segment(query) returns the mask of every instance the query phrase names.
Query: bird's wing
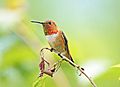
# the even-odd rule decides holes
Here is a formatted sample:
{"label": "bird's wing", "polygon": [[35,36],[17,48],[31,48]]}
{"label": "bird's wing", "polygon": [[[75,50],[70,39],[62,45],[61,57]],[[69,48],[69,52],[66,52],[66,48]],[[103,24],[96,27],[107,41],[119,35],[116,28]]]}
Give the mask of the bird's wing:
{"label": "bird's wing", "polygon": [[64,33],[62,31],[62,36],[64,40],[65,50],[68,52],[66,53],[70,56],[68,58],[73,62],[74,62],[69,52],[68,43],[67,39]]}
{"label": "bird's wing", "polygon": [[62,36],[64,40],[65,48],[65,50],[69,52],[68,45],[68,41],[64,33],[62,31]]}

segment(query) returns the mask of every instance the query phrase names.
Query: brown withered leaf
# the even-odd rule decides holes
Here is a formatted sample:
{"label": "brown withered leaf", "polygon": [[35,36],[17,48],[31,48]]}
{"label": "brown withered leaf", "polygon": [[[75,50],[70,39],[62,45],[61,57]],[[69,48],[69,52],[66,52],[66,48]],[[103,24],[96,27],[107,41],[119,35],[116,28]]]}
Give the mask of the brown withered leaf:
{"label": "brown withered leaf", "polygon": [[45,67],[45,62],[46,61],[42,60],[39,65],[40,70],[43,71],[44,71]]}
{"label": "brown withered leaf", "polygon": [[40,71],[41,71],[40,76],[40,77],[44,75],[43,74],[45,69],[45,62],[42,58],[42,60],[39,65]]}

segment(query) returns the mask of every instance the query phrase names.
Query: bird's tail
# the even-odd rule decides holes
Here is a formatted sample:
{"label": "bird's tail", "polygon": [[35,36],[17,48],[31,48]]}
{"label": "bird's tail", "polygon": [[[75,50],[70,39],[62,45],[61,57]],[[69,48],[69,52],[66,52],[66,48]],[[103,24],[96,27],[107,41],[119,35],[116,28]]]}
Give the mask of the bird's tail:
{"label": "bird's tail", "polygon": [[69,58],[74,64],[74,61],[71,55],[69,53]]}
{"label": "bird's tail", "polygon": [[69,55],[71,54],[67,52],[64,56],[65,56],[69,59],[74,63],[74,61],[71,55]]}

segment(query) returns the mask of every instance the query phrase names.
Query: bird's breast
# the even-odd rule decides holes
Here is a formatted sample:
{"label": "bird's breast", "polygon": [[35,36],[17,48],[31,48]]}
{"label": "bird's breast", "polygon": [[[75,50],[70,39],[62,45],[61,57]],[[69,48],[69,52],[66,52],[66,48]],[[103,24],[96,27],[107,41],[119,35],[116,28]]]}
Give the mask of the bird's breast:
{"label": "bird's breast", "polygon": [[46,36],[47,40],[50,42],[54,42],[58,36],[58,32],[57,34],[47,35]]}
{"label": "bird's breast", "polygon": [[63,39],[59,33],[56,34],[48,35],[46,37],[48,41],[50,46],[55,49],[59,52],[62,52],[66,50],[64,49],[65,47]]}

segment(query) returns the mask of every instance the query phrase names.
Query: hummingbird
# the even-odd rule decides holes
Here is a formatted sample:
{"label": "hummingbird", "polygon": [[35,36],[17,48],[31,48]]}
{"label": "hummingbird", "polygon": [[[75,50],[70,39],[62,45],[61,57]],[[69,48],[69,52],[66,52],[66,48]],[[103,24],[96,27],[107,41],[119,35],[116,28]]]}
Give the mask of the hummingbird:
{"label": "hummingbird", "polygon": [[43,25],[43,28],[46,39],[47,39],[50,46],[50,47],[54,49],[61,54],[69,59],[73,62],[74,62],[72,57],[69,51],[68,45],[68,41],[64,33],[62,32],[64,31],[59,30],[56,24],[53,20],[48,20],[44,22],[35,21],[31,21],[31,22],[41,24]]}

